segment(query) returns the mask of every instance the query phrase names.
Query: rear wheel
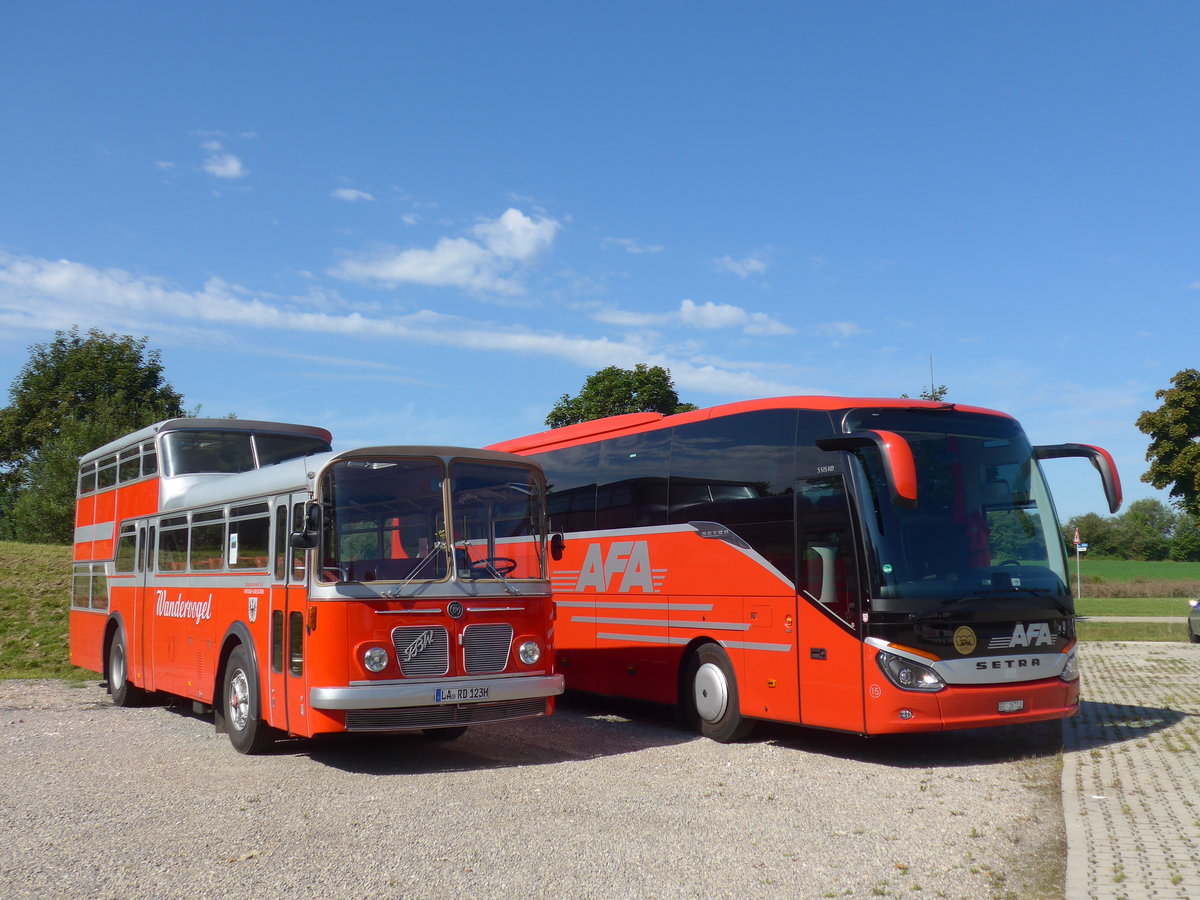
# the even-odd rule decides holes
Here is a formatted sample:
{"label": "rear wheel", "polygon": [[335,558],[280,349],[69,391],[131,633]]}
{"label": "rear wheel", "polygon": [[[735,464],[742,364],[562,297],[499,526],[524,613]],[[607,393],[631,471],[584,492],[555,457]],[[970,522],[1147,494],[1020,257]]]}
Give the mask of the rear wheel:
{"label": "rear wheel", "polygon": [[742,716],[740,712],[737,683],[729,658],[721,647],[712,643],[702,645],[689,657],[683,689],[683,700],[685,715],[690,724],[703,735],[722,744],[746,738],[754,730],[755,722]]}
{"label": "rear wheel", "polygon": [[250,655],[242,645],[238,645],[231,653],[226,668],[223,695],[223,708],[226,728],[232,745],[240,754],[258,754],[272,742],[271,729],[261,717],[261,699],[255,671],[250,664]]}
{"label": "rear wheel", "polygon": [[108,689],[114,704],[119,707],[134,707],[142,705],[145,699],[145,691],[129,682],[128,652],[123,630],[119,627],[114,634],[109,648],[108,669]]}

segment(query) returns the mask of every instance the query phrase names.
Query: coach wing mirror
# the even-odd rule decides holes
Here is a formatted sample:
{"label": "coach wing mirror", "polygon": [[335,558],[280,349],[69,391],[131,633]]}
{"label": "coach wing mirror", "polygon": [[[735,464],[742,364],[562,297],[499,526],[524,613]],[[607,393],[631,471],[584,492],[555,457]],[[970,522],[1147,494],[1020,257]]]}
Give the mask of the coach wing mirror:
{"label": "coach wing mirror", "polygon": [[290,536],[290,546],[295,549],[307,550],[317,548],[322,526],[322,511],[320,505],[315,502],[309,502],[304,506],[303,528],[293,532]]}
{"label": "coach wing mirror", "polygon": [[561,560],[565,550],[565,540],[562,532],[554,532],[550,538],[549,545],[551,557],[556,561]]}
{"label": "coach wing mirror", "polygon": [[816,439],[816,445],[825,451],[853,450],[874,445],[879,451],[893,504],[908,508],[915,508],[917,504],[917,480],[915,464],[910,445],[902,436],[893,432],[876,430],[852,432],[834,437]]}
{"label": "coach wing mirror", "polygon": [[1042,445],[1033,447],[1034,457],[1039,460],[1072,457],[1081,457],[1089,459],[1100,475],[1104,491],[1111,513],[1116,514],[1122,503],[1122,490],[1119,476],[1114,460],[1106,450],[1097,446],[1071,443],[1052,445]]}

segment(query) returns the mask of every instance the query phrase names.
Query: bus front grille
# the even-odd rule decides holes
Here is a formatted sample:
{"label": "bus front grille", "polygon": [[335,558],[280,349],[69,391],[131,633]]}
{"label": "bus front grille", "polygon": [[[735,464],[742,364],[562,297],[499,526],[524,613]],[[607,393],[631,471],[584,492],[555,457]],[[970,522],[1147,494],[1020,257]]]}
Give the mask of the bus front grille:
{"label": "bus front grille", "polygon": [[469,675],[503,673],[507,663],[513,636],[513,627],[509,624],[483,624],[467,626],[463,631],[464,671]]}
{"label": "bus front grille", "polygon": [[399,626],[392,631],[393,642],[402,673],[405,677],[438,676],[447,674],[449,667],[449,639],[447,630],[440,626]]}
{"label": "bus front grille", "polygon": [[446,726],[481,724],[545,715],[547,699],[535,698],[489,703],[420,707],[348,710],[346,714],[346,730],[355,732],[374,731],[403,731]]}

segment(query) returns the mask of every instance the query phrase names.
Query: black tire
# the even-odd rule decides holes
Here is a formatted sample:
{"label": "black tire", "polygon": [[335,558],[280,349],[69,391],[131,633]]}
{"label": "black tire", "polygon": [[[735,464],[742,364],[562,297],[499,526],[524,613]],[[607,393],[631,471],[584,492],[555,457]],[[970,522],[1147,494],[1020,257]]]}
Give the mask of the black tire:
{"label": "black tire", "polygon": [[428,739],[441,742],[447,742],[455,740],[467,732],[467,726],[454,726],[456,727],[436,728],[423,729],[423,733]]}
{"label": "black tire", "polygon": [[128,708],[140,706],[145,702],[146,693],[143,689],[132,684],[129,679],[127,644],[124,637],[123,629],[118,627],[113,635],[108,654],[108,689],[115,706]]}
{"label": "black tire", "polygon": [[681,704],[688,723],[702,735],[720,743],[734,742],[748,737],[755,727],[754,720],[743,717],[740,712],[738,688],[732,666],[726,653],[718,644],[708,643],[700,646],[688,659],[681,691]]}
{"label": "black tire", "polygon": [[255,669],[250,663],[250,653],[240,644],[232,650],[226,666],[222,695],[222,713],[231,744],[240,753],[250,755],[259,753],[272,743],[273,736],[270,728],[261,716],[261,697]]}

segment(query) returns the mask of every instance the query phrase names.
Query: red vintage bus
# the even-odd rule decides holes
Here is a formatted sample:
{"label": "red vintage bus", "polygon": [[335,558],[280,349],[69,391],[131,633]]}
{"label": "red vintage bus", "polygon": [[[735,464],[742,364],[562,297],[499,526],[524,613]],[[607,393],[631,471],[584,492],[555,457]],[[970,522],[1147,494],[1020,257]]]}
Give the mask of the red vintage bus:
{"label": "red vintage bus", "polygon": [[1073,604],[1063,543],[1039,459],[1083,455],[1099,468],[1112,511],[1120,506],[1120,485],[1112,458],[1100,448],[1075,444],[1032,447],[1015,419],[998,412],[954,404],[897,399],[785,397],[732,404],[670,416],[642,412],[574,425],[493,445],[492,449],[525,454],[542,464],[549,486],[550,528],[572,538],[564,547],[556,542],[551,576],[558,610],[556,654],[569,689],[675,704],[703,734],[724,742],[747,735],[757,719],[868,734],[932,731],[1064,718],[1078,711],[1079,688]]}
{"label": "red vintage bus", "polygon": [[470,724],[548,715],[564,683],[552,666],[553,611],[545,559],[544,479],[536,463],[510,454],[445,447],[375,447],[332,453],[328,431],[306,426],[224,419],[175,419],[152,425],[81,458],[70,623],[72,664],[103,673],[116,705],[135,705],[150,691],[191,699],[200,710],[213,709],[216,726],[243,753],[259,752],[278,732],[305,737],[328,732],[421,730],[436,738],[455,738]]}

